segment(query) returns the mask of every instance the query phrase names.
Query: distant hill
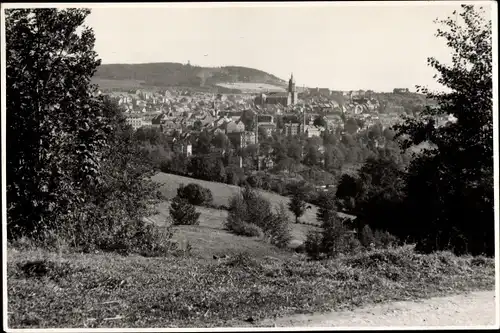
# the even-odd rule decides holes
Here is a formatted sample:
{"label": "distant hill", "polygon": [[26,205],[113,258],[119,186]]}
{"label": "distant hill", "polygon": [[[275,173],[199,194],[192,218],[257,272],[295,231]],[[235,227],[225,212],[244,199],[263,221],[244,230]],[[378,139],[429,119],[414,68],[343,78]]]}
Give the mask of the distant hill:
{"label": "distant hill", "polygon": [[277,91],[283,89],[286,85],[286,81],[260,70],[251,68],[234,66],[216,67],[202,67],[176,63],[147,63],[143,64],[109,64],[101,65],[94,76],[94,82],[98,84],[102,89],[138,88],[143,87],[177,87],[200,88],[203,90],[210,90],[214,89],[223,92],[232,90],[236,91],[240,90],[236,83],[244,84],[242,86],[252,86],[254,83],[257,89],[259,84],[267,89],[271,86],[275,86]]}

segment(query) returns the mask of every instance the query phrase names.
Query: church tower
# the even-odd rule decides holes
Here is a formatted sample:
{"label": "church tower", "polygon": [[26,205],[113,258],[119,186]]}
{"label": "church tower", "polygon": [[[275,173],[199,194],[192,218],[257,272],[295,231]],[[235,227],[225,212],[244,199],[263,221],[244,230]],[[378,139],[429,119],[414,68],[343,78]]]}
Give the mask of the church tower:
{"label": "church tower", "polygon": [[297,102],[297,94],[296,90],[295,81],[293,77],[293,73],[291,73],[291,76],[289,80],[288,89],[288,96],[289,104],[291,105],[295,105]]}
{"label": "church tower", "polygon": [[216,103],[215,94],[213,94],[212,99],[212,107],[213,111],[212,112],[214,117],[218,117],[218,112]]}
{"label": "church tower", "polygon": [[295,91],[295,81],[293,77],[293,73],[291,73],[291,78],[290,76],[289,83],[288,92],[290,93],[294,93]]}

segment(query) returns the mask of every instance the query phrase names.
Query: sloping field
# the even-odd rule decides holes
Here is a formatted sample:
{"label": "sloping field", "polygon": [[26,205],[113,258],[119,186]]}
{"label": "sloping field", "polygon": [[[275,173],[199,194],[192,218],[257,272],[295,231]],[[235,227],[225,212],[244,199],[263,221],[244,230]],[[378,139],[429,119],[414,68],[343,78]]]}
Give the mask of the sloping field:
{"label": "sloping field", "polygon": [[[283,251],[256,237],[250,237],[238,236],[231,233],[224,229],[224,222],[227,218],[227,211],[203,207],[196,207],[196,210],[201,213],[198,226],[174,226],[175,231],[174,238],[182,246],[188,242],[197,256],[207,259],[212,259],[213,255],[221,255],[226,254],[230,255],[240,252],[248,252],[255,258],[264,258],[268,256],[283,259],[288,258],[294,254],[290,252]],[[294,223],[291,230],[292,238],[291,244],[298,244],[303,242],[306,238],[307,232],[316,227],[308,225]],[[161,226],[166,224],[169,219],[169,212],[170,202],[163,202],[156,207],[159,213],[146,219]]]}
{"label": "sloping field", "polygon": [[120,80],[116,79],[107,79],[96,77],[92,77],[92,83],[97,84],[100,89],[139,89],[144,88],[144,81],[139,80],[127,79]]}
{"label": "sloping field", "polygon": [[238,82],[232,83],[219,83],[215,85],[230,89],[236,89],[241,91],[244,93],[254,93],[270,91],[275,92],[284,92],[287,90],[283,87],[264,83],[258,83]]}
{"label": "sloping field", "polygon": [[[167,199],[171,199],[176,196],[176,191],[180,184],[186,185],[190,183],[196,183],[211,190],[214,198],[214,204],[227,206],[231,197],[235,194],[243,190],[241,187],[221,183],[211,182],[165,173],[159,173],[152,177],[152,180],[162,184],[160,191],[165,195]],[[281,203],[288,204],[289,198],[278,195],[270,192],[259,190],[258,192],[262,194],[266,199],[270,201],[273,206],[277,206]],[[310,204],[311,208],[306,210],[306,213],[301,217],[301,221],[309,223],[317,223],[316,217],[317,207]],[[292,213],[290,212],[290,218],[294,218]]]}
{"label": "sloping field", "polygon": [[[268,256],[279,258],[289,257],[291,253],[282,251],[257,238],[252,238],[233,235],[224,228],[224,222],[227,218],[228,211],[203,207],[196,207],[197,211],[201,213],[198,226],[175,226],[176,233],[174,237],[179,243],[189,243],[198,256],[209,259],[214,255],[246,251],[250,252],[254,257],[261,258]],[[227,206],[231,197],[243,190],[240,187],[226,184],[206,181],[165,173],[158,173],[152,179],[162,185],[160,190],[168,200],[176,196],[177,188],[182,184],[196,183],[212,191],[214,199],[214,204]],[[316,217],[317,207],[313,205],[307,205],[311,207],[300,219],[302,223],[296,224],[292,213],[288,211],[291,222],[291,231],[292,239],[289,246],[293,248],[305,241],[308,231],[319,227]],[[170,219],[169,212],[170,202],[166,201],[157,206],[158,214],[147,218],[150,222],[160,225],[165,225]],[[287,205],[289,198],[265,191],[258,190],[275,208],[281,203]],[[342,217],[349,216],[342,213],[337,213]]]}

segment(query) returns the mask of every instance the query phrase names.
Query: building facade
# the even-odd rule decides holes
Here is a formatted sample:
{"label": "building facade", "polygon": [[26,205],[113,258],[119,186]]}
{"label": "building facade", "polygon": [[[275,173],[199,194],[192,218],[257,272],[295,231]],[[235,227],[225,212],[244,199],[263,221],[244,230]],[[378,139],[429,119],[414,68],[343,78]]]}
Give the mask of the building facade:
{"label": "building facade", "polygon": [[295,81],[293,77],[293,72],[289,80],[288,91],[286,92],[278,92],[265,94],[261,94],[255,98],[254,102],[258,105],[275,104],[280,104],[284,106],[291,106],[297,104],[298,100],[298,94],[296,90],[296,86]]}
{"label": "building facade", "polygon": [[139,128],[143,127],[143,117],[127,117],[126,119],[126,123],[131,126],[134,130],[137,130]]}
{"label": "building facade", "polygon": [[284,124],[284,130],[285,136],[295,136],[301,133],[302,133],[303,125],[299,123],[286,123],[288,124]]}

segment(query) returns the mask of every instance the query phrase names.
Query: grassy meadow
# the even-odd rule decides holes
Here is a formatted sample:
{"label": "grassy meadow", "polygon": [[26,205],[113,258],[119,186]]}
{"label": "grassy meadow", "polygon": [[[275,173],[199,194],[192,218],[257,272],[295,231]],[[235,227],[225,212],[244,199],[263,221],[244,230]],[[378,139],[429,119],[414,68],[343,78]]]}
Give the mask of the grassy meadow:
{"label": "grassy meadow", "polygon": [[[260,239],[233,235],[224,229],[223,224],[228,211],[202,207],[195,207],[201,213],[199,226],[174,226],[174,239],[184,248],[189,244],[191,252],[176,252],[164,257],[125,256],[114,253],[78,253],[62,249],[58,253],[35,248],[9,247],[7,255],[8,299],[8,324],[10,328],[95,328],[196,327],[261,326],[260,320],[295,314],[350,309],[368,304],[398,300],[411,300],[475,290],[492,290],[495,280],[494,259],[481,257],[458,257],[448,252],[441,252],[430,255],[415,254],[411,245],[392,249],[371,251],[324,261],[308,261],[305,255],[297,253],[290,249],[280,249]],[[240,189],[235,186],[207,182],[166,174],[157,174],[154,179],[163,183],[162,192],[169,198],[174,197],[179,183],[195,182],[212,190],[216,204],[227,205],[228,199]],[[158,214],[149,218],[151,222],[163,227],[168,223],[169,205],[167,200],[158,206]],[[314,225],[292,224],[293,241],[300,242]],[[274,205],[288,199],[272,193],[262,192]],[[309,210],[306,218],[315,220],[314,211]]]}
{"label": "grassy meadow", "polygon": [[[223,205],[228,206],[230,198],[234,195],[242,191],[242,188],[234,185],[212,182],[160,172],[151,178],[162,185],[160,190],[167,199],[171,199],[176,196],[177,190],[180,184],[186,185],[190,183],[196,183],[211,190],[213,195],[215,205],[219,206]],[[288,204],[289,198],[270,192],[262,190],[257,190],[265,198],[270,201],[272,205],[276,207],[281,203]],[[305,214],[299,219],[303,222],[311,224],[318,224],[316,219],[317,207],[310,204],[311,208],[306,210]],[[293,214],[289,212],[291,218],[295,219]]]}
{"label": "grassy meadow", "polygon": [[[212,260],[214,256],[231,255],[242,252],[246,252],[254,258],[261,259],[268,257],[284,259],[289,258],[295,254],[290,251],[282,250],[256,237],[247,237],[235,235],[224,229],[224,222],[227,217],[227,211],[203,207],[196,207],[196,211],[200,212],[199,225],[195,226],[173,226],[174,234],[173,239],[179,243],[182,247],[190,245],[192,254],[204,259]],[[160,226],[166,225],[169,218],[169,202],[164,202],[157,207],[159,213],[149,219]],[[300,242],[304,241],[308,229],[316,227],[299,224],[293,224],[292,231],[293,239]]]}

